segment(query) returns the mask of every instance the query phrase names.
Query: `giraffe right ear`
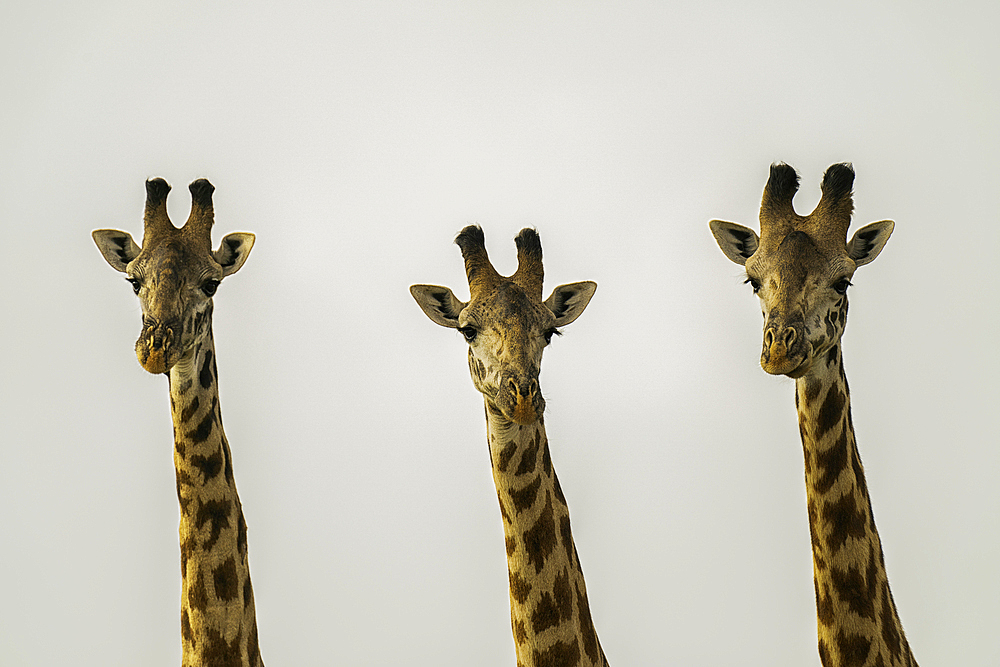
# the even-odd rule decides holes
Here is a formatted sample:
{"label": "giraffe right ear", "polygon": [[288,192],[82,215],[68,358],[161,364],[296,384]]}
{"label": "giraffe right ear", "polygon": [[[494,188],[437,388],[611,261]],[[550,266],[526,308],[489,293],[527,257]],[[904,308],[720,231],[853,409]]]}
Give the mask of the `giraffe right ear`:
{"label": "giraffe right ear", "polygon": [[129,233],[117,230],[107,229],[102,229],[93,231],[92,236],[98,248],[108,263],[115,269],[121,272],[126,272],[126,267],[139,254],[141,249],[137,246]]}
{"label": "giraffe right ear", "polygon": [[723,253],[732,261],[740,265],[745,265],[747,260],[755,253],[759,245],[759,237],[753,230],[739,224],[717,220],[712,220],[709,224],[712,232]]}
{"label": "giraffe right ear", "polygon": [[450,288],[431,285],[412,285],[409,291],[426,315],[435,323],[445,327],[458,328],[458,316],[467,304],[456,298]]}
{"label": "giraffe right ear", "polygon": [[223,269],[223,277],[228,276],[239,270],[246,260],[255,241],[255,235],[251,233],[235,232],[227,235],[223,238],[218,249],[212,253],[214,259]]}
{"label": "giraffe right ear", "polygon": [[894,222],[889,219],[869,224],[857,231],[847,245],[847,253],[855,262],[858,267],[871,262],[877,257],[886,243],[894,228]]}

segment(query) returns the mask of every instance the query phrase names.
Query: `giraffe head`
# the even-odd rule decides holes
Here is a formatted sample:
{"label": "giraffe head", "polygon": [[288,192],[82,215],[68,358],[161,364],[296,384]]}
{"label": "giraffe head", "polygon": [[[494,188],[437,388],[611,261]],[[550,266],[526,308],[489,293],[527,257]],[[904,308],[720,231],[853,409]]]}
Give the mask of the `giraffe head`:
{"label": "giraffe head", "polygon": [[175,228],[167,216],[166,201],[170,186],[162,179],[147,180],[143,246],[139,248],[127,232],[105,229],[93,231],[93,238],[104,257],[113,268],[124,273],[141,301],[143,329],[136,343],[136,354],[142,366],[151,373],[166,373],[210,331],[213,296],[221,280],[239,269],[247,258],[255,239],[251,233],[233,233],[225,236],[217,250],[211,250],[211,229],[214,219],[212,199],[214,188],[206,179],[191,182],[192,206],[187,223],[181,228]]}
{"label": "giraffe head", "polygon": [[760,238],[752,229],[730,222],[711,220],[710,228],[723,252],[733,262],[745,266],[747,280],[760,300],[764,319],[764,330],[761,366],[768,373],[798,378],[806,374],[816,359],[821,358],[838,343],[846,324],[848,288],[856,268],[875,260],[887,241],[895,224],[888,219],[860,228],[848,242],[847,233],[853,209],[852,190],[854,171],[849,163],[831,165],[824,175],[821,200],[811,214],[799,217],[793,209],[792,200],[798,188],[798,174],[787,164],[773,164],[763,196],[760,213]]}
{"label": "giraffe head", "polygon": [[484,396],[488,406],[512,422],[527,425],[540,420],[545,405],[539,386],[538,378],[543,350],[563,326],[575,321],[587,306],[597,287],[596,283],[589,281],[560,285],[546,300],[542,300],[543,265],[539,235],[533,229],[523,229],[515,239],[518,256],[518,269],[509,277],[503,277],[493,267],[486,252],[482,228],[468,225],[455,239],[464,257],[471,297],[468,303],[460,301],[449,288],[430,285],[412,285],[410,291],[417,303],[434,323],[459,330],[469,344],[468,359],[474,385]]}

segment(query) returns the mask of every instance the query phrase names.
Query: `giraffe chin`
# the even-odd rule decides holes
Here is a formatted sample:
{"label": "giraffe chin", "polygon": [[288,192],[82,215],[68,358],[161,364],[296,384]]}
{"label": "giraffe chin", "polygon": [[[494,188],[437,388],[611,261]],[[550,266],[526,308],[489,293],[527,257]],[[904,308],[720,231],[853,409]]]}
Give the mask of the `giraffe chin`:
{"label": "giraffe chin", "polygon": [[794,379],[801,377],[809,370],[810,364],[808,358],[796,359],[789,359],[783,356],[777,358],[772,356],[770,359],[761,358],[761,366],[764,371],[772,375],[784,375]]}
{"label": "giraffe chin", "polygon": [[146,353],[144,358],[144,350],[137,347],[136,351],[138,360],[143,369],[152,374],[163,374],[167,372],[173,364],[168,362],[167,356],[162,349]]}

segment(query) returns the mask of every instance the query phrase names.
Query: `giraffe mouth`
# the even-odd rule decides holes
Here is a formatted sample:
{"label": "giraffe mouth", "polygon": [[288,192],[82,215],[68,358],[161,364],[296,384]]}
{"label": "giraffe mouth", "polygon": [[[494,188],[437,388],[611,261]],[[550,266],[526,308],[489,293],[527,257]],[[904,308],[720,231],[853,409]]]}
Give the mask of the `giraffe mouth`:
{"label": "giraffe mouth", "polygon": [[801,356],[790,357],[783,355],[773,355],[761,358],[761,366],[764,371],[772,375],[784,375],[793,378],[797,378],[803,376],[809,369],[810,365],[808,356],[805,355]]}
{"label": "giraffe mouth", "polygon": [[160,374],[167,373],[175,364],[179,357],[175,337],[175,327],[147,325],[143,329],[136,343],[135,349],[137,358],[141,366],[148,372],[152,374]]}

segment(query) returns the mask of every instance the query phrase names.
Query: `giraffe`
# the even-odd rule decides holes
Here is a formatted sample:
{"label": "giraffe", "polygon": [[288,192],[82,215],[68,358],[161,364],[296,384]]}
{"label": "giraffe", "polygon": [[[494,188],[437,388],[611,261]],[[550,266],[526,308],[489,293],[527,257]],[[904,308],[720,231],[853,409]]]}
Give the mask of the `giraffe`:
{"label": "giraffe", "polygon": [[582,568],[571,534],[569,512],[550,457],[543,416],[545,404],[538,381],[542,352],[560,328],[576,320],[587,306],[598,285],[589,281],[560,285],[542,302],[543,265],[540,240],[534,229],[522,229],[515,239],[519,267],[511,277],[499,276],[487,256],[482,228],[469,225],[455,238],[464,258],[471,296],[469,303],[461,302],[447,286],[413,285],[409,290],[421,308],[435,324],[457,329],[468,343],[468,362],[474,386],[484,397],[490,458],[505,534],[512,626],[518,667],[558,667],[608,665],[593,625]]}
{"label": "giraffe", "polygon": [[747,280],[760,300],[764,321],[761,366],[767,373],[795,378],[795,400],[804,455],[807,504],[813,557],[819,654],[824,667],[885,667],[916,666],[888,584],[882,548],[856,443],[840,340],[845,329],[848,306],[847,291],[856,268],[875,260],[895,227],[889,219],[863,226],[847,241],[853,206],[852,188],[855,174],[850,163],[829,166],[823,178],[821,200],[809,216],[796,215],[791,201],[798,189],[798,175],[788,164],[772,164],[760,211],[761,235],[736,223],[712,220],[709,226],[723,252],[731,261],[745,266]]}
{"label": "giraffe", "polygon": [[160,178],[147,181],[143,247],[137,246],[128,232],[106,229],[93,231],[93,238],[104,257],[114,269],[123,272],[140,300],[143,326],[135,348],[139,362],[150,374],[167,374],[174,435],[174,458],[180,514],[179,530],[182,583],[181,608],[182,663],[183,667],[262,666],[247,552],[247,529],[234,479],[231,453],[221,422],[212,323],[213,297],[222,279],[242,268],[256,237],[248,232],[225,235],[218,249],[211,251],[211,229],[214,219],[213,186],[202,178],[191,183],[192,207],[188,222],[178,230],[167,217],[166,201],[170,186]]}

